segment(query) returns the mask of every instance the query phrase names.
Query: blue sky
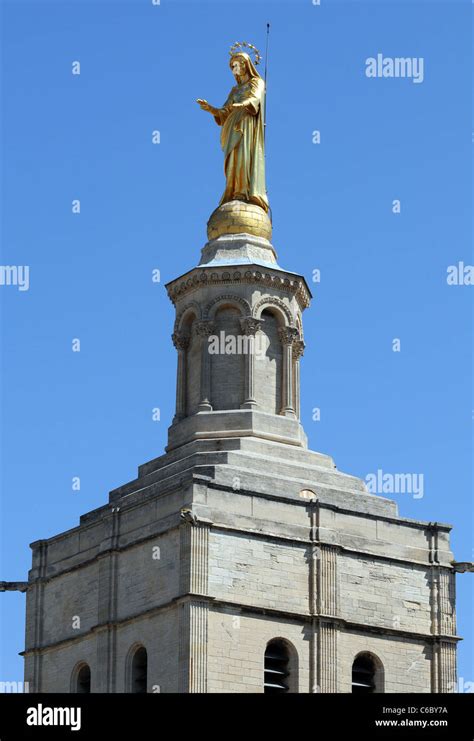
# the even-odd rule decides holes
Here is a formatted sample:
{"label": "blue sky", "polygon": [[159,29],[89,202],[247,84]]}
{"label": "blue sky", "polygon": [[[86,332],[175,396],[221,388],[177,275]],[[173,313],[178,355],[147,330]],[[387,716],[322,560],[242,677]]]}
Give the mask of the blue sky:
{"label": "blue sky", "polygon": [[[267,114],[267,182],[274,223],[274,243],[282,266],[310,277],[319,268],[322,281],[313,285],[314,301],[304,318],[306,349],[302,365],[302,416],[312,449],[332,454],[340,469],[362,477],[373,471],[424,473],[424,496],[394,495],[403,517],[453,523],[452,545],[457,560],[474,559],[471,451],[472,418],[472,286],[447,284],[448,265],[471,264],[471,93],[472,89],[471,2],[324,2],[172,2],[22,2],[2,2],[2,264],[30,265],[30,289],[2,286],[2,522],[1,579],[26,580],[30,562],[29,543],[76,526],[80,515],[106,502],[109,490],[135,477],[138,465],[162,453],[173,412],[176,357],[170,338],[174,313],[163,284],[197,264],[205,238],[205,225],[224,188],[218,126],[194,102],[199,96],[222,105],[233,82],[228,66],[228,47],[236,40],[247,40],[264,50],[266,21],[271,23]],[[3,594],[1,680],[21,679],[24,632],[24,594]],[[473,682],[472,576],[458,575],[459,676]],[[376,55],[424,58],[424,80],[366,78],[365,59]],[[71,213],[71,202],[80,198],[81,214]],[[161,270],[161,284],[152,283],[152,270]],[[80,77],[70,74],[75,60],[81,63]],[[160,130],[161,144],[152,144],[152,130]],[[74,476],[81,477],[81,491],[71,489]],[[321,144],[312,144],[313,130],[321,131]],[[401,213],[392,213],[392,200],[400,199]],[[81,339],[81,352],[72,352],[73,338]],[[151,420],[154,407],[161,409],[161,422]],[[321,421],[312,421],[314,407],[321,409]],[[394,338],[400,339],[400,353],[391,350]]]}

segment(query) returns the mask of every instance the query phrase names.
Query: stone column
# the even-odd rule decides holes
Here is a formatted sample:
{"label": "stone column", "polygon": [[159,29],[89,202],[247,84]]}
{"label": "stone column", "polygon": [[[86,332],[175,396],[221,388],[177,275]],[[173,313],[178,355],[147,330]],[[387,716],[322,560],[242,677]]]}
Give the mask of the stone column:
{"label": "stone column", "polygon": [[42,652],[44,613],[44,590],[48,553],[48,542],[43,539],[32,544],[33,552],[33,563],[30,575],[30,585],[27,591],[27,605],[26,644],[25,680],[29,683],[29,692],[42,692]]}
{"label": "stone column", "polygon": [[257,332],[261,329],[262,321],[251,317],[247,317],[241,320],[242,331],[247,338],[245,361],[245,378],[244,401],[240,408],[253,408],[258,406],[255,396],[255,340]]}
{"label": "stone column", "polygon": [[207,693],[207,655],[208,633],[208,603],[204,600],[187,598],[178,603],[179,637],[179,649],[178,656],[179,666],[178,693]]}
{"label": "stone column", "polygon": [[312,617],[310,652],[310,692],[337,693],[337,642],[339,626],[338,615],[337,576],[337,559],[338,547],[330,544],[320,542],[320,506],[316,499],[309,507],[310,523],[309,584],[309,610]]}
{"label": "stone column", "polygon": [[196,325],[196,333],[201,339],[200,347],[201,359],[200,386],[200,396],[199,411],[212,411],[212,406],[210,402],[211,389],[210,384],[210,368],[209,345],[208,338],[215,332],[215,326],[213,322],[209,321],[199,321]]}
{"label": "stone column", "polygon": [[[456,692],[456,640],[455,636],[456,626],[454,606],[454,573],[449,569],[440,565],[439,558],[439,531],[436,523],[430,523],[428,527],[428,536],[430,587],[432,648],[431,665],[431,693]],[[450,640],[450,636],[454,637]]]}
{"label": "stone column", "polygon": [[456,635],[455,589],[455,573],[452,569],[446,568],[440,568],[439,572],[438,587],[440,622],[440,632],[445,635]]}
{"label": "stone column", "polygon": [[[431,557],[432,563],[430,570],[431,600],[431,631],[433,635],[432,644],[431,689],[432,693],[452,693],[457,691],[457,678],[456,655],[457,651],[456,624],[456,619],[454,607],[454,573],[446,567],[442,567]],[[437,534],[433,536],[433,541],[437,542]]]}
{"label": "stone column", "polygon": [[338,628],[337,615],[338,611],[337,596],[337,547],[326,544],[321,544],[319,552],[318,567],[318,583],[317,587],[318,595],[319,630],[318,652],[319,660],[318,684],[322,693],[337,693],[337,640]]}
{"label": "stone column", "polygon": [[293,327],[283,327],[279,329],[279,334],[283,350],[282,396],[282,406],[280,414],[286,416],[294,418],[296,417],[295,413],[293,395],[293,345],[298,336],[298,330]]}
{"label": "stone column", "polygon": [[107,529],[107,535],[101,543],[98,558],[99,575],[98,580],[98,620],[99,626],[97,632],[97,664],[100,669],[93,681],[96,687],[92,691],[108,693],[113,693],[117,691],[117,625],[118,561],[118,545],[120,530],[120,507],[112,507],[110,516],[105,519],[105,525]]}
{"label": "stone column", "polygon": [[337,693],[337,627],[335,623],[329,620],[319,618],[319,639],[318,643],[319,665],[319,683],[320,692],[325,693]]}
{"label": "stone column", "polygon": [[176,387],[176,412],[173,420],[173,424],[183,419],[186,415],[186,353],[189,346],[190,339],[189,335],[185,335],[181,332],[177,332],[172,335],[172,341],[178,352],[177,382]]}
{"label": "stone column", "polygon": [[447,640],[440,640],[438,647],[438,658],[439,678],[438,693],[454,693],[458,691],[457,682],[457,676],[456,657],[457,647],[456,642]]}
{"label": "stone column", "polygon": [[294,400],[296,415],[299,420],[300,418],[300,360],[303,355],[305,346],[303,340],[299,339],[295,341],[293,348],[294,372]]}
{"label": "stone column", "polygon": [[180,543],[180,587],[181,595],[178,606],[179,632],[179,669],[178,692],[183,693],[207,693],[207,655],[208,633],[208,573],[209,523],[200,521],[189,509],[181,510]]}
{"label": "stone column", "polygon": [[317,587],[319,550],[318,546],[319,530],[319,509],[314,503],[309,508],[310,520],[310,539],[311,545],[308,553],[309,575],[309,587],[308,591],[309,599],[309,611],[312,618],[310,632],[310,644],[309,648],[310,660],[310,665],[309,670],[310,680],[309,693],[316,693],[320,691],[318,683],[318,654],[317,650],[318,630],[318,616]]}

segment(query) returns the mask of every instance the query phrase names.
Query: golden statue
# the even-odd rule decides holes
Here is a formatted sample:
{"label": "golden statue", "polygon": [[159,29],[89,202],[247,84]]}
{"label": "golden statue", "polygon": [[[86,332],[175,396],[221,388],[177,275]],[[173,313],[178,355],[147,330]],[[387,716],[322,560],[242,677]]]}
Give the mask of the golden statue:
{"label": "golden statue", "polygon": [[264,136],[264,114],[265,82],[258,73],[248,52],[241,51],[244,47],[254,51],[256,65],[260,60],[260,54],[252,45],[245,42],[234,44],[230,52],[230,67],[237,83],[232,89],[222,108],[214,108],[206,100],[198,99],[198,103],[202,109],[211,113],[217,124],[221,126],[221,144],[224,154],[224,168],[226,179],[226,187],[219,205],[235,200],[245,201],[259,206],[267,212],[269,207],[265,182]]}

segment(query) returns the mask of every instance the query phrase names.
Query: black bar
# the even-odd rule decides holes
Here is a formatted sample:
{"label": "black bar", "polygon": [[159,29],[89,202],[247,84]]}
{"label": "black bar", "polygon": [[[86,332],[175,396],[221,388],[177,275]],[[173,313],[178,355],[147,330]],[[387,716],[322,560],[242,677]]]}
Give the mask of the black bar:
{"label": "black bar", "polygon": [[[286,721],[292,739],[301,733],[334,738],[336,734],[345,734],[345,738],[394,738],[447,739],[454,741],[471,741],[474,737],[474,703],[472,694],[383,694],[364,696],[348,694],[287,694],[283,695],[239,694],[174,695],[170,694],[0,694],[0,741],[16,741],[20,739],[132,739],[158,738],[175,732],[182,736],[186,730],[207,734],[211,731],[220,736],[232,728],[232,736],[238,729],[252,737],[261,725],[267,738],[273,725],[280,738]],[[65,725],[44,725],[60,707],[64,710],[55,719],[81,725],[76,731]],[[42,725],[27,725],[27,718],[42,722]],[[76,712],[68,714],[67,708]]]}

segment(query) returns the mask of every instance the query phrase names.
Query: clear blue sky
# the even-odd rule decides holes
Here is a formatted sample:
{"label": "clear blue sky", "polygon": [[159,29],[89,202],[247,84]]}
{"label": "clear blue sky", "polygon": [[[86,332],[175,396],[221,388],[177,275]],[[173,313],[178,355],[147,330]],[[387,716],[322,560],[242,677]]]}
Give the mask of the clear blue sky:
{"label": "clear blue sky", "polygon": [[[472,399],[472,286],[447,286],[447,266],[463,261],[471,265],[471,108],[472,70],[470,2],[337,2],[333,0],[277,2],[134,2],[2,2],[2,97],[3,119],[2,264],[30,265],[30,291],[1,286],[3,322],[3,444],[1,580],[26,580],[31,561],[29,543],[77,526],[80,515],[106,502],[109,490],[135,477],[138,465],[162,453],[173,412],[176,358],[170,338],[174,313],[163,284],[198,263],[208,216],[218,203],[224,184],[217,126],[194,102],[199,96],[221,105],[233,83],[228,66],[228,47],[236,40],[247,40],[264,49],[266,21],[272,24],[268,94],[267,162],[269,195],[274,217],[274,241],[280,264],[311,279],[313,269],[321,269],[321,284],[313,285],[315,300],[305,316],[306,353],[302,363],[302,417],[312,448],[332,454],[340,469],[362,477],[373,471],[424,473],[424,498],[395,494],[402,516],[454,524],[452,543],[457,560],[474,559],[471,455]],[[2,680],[21,679],[24,636],[24,594],[2,595]],[[459,676],[473,682],[472,575],[460,575],[458,585]],[[365,59],[376,55],[424,57],[424,81],[366,78]],[[81,215],[71,214],[71,201],[81,199]],[[70,74],[74,60],[81,62],[81,76]],[[312,144],[312,131],[321,130],[321,145]],[[401,200],[401,214],[392,214],[392,200]],[[81,339],[81,353],[72,353],[72,339]],[[152,422],[152,408],[161,408],[161,422]],[[151,144],[154,129],[161,131],[161,145]],[[151,274],[159,268],[163,283],[153,284]],[[401,353],[392,352],[392,339],[401,339]],[[321,408],[321,422],[312,421],[312,408]],[[81,478],[81,491],[71,490],[74,476]]]}

